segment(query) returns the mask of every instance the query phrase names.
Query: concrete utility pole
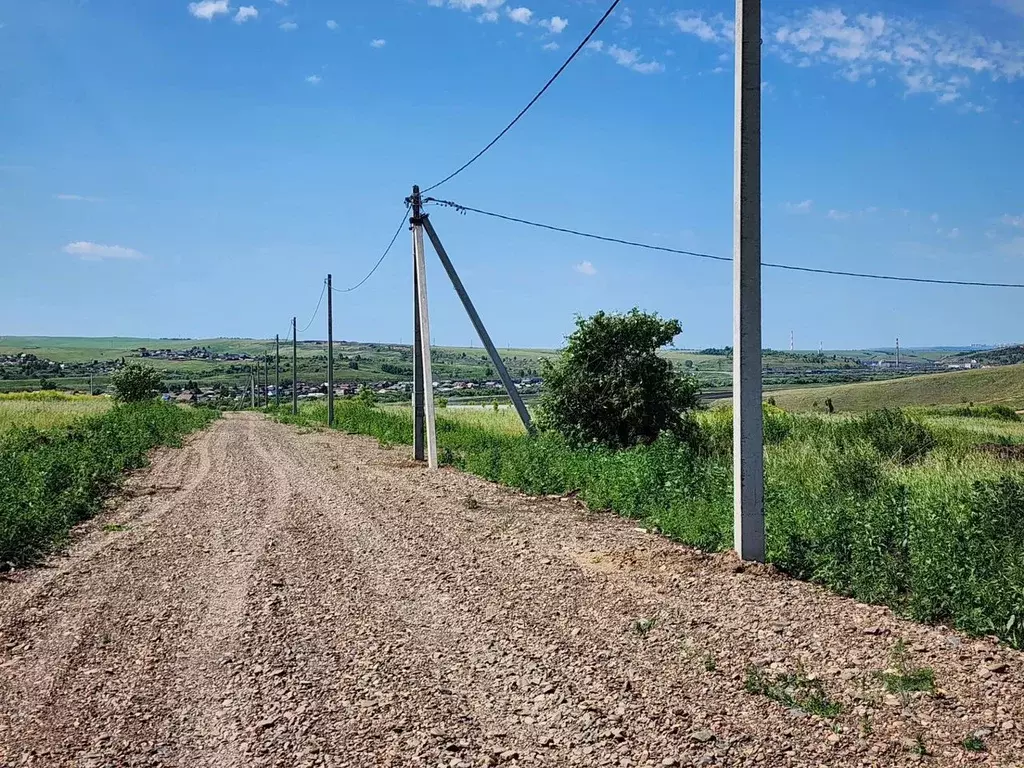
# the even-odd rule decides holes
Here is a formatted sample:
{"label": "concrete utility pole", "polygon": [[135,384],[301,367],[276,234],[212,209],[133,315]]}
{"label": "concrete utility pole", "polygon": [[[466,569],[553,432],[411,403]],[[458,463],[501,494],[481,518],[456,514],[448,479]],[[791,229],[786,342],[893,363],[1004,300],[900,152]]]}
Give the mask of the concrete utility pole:
{"label": "concrete utility pole", "polygon": [[328,426],[334,426],[334,365],[333,350],[333,303],[332,274],[327,274],[327,312],[328,334]]}
{"label": "concrete utility pole", "polygon": [[297,377],[297,320],[293,316],[292,325],[293,332],[292,355],[292,415],[297,415],[297,388],[298,384]]}
{"label": "concrete utility pole", "polygon": [[250,365],[250,407],[255,407],[256,403],[256,383],[254,371],[252,365]]}
{"label": "concrete utility pole", "polygon": [[430,349],[430,332],[422,219],[419,186],[413,186],[413,207],[417,214],[412,218],[414,261],[415,259],[421,357],[420,366],[424,404],[428,468],[432,470],[438,469],[438,465],[432,373]]}
{"label": "concrete utility pole", "polygon": [[[418,461],[425,461],[426,457],[424,440],[425,426],[424,395],[422,376],[422,339],[420,321],[419,286],[415,244],[414,242],[413,253],[414,333],[413,338],[413,381],[412,402],[414,418],[414,458]],[[412,220],[418,220],[421,213],[419,191],[418,187],[414,187],[412,206]]]}
{"label": "concrete utility pole", "polygon": [[761,284],[761,120],[760,116],[761,74],[761,0],[736,0],[735,63],[734,232],[734,546],[741,559],[761,562],[765,559],[763,422],[762,399]]}
{"label": "concrete utility pole", "polygon": [[900,366],[900,342],[898,336],[896,339],[896,368],[898,369]]}
{"label": "concrete utility pole", "polygon": [[275,337],[275,404],[278,409],[280,406],[280,342],[279,333]]}

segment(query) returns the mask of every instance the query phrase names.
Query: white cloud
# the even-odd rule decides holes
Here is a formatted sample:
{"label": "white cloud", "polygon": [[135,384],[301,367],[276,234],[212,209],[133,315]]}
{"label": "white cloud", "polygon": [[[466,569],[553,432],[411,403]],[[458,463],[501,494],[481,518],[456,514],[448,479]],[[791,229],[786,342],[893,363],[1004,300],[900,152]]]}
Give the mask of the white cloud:
{"label": "white cloud", "polygon": [[949,239],[955,239],[959,237],[960,233],[960,229],[955,227],[954,228],[947,230],[941,228],[937,230],[936,234]]}
{"label": "white cloud", "polygon": [[797,203],[787,202],[783,204],[784,209],[789,213],[802,214],[808,214],[812,209],[813,205],[813,201],[809,199]]}
{"label": "white cloud", "polygon": [[370,42],[370,46],[374,48],[383,48],[386,44],[386,39],[375,39]]}
{"label": "white cloud", "polygon": [[628,7],[624,7],[619,16],[619,20],[620,26],[624,29],[628,29],[632,27],[633,23],[633,19],[631,11]]}
{"label": "white cloud", "polygon": [[197,18],[209,21],[218,15],[227,14],[230,10],[228,0],[202,0],[198,2],[191,2],[188,7],[190,14]]}
{"label": "white cloud", "polygon": [[[964,27],[929,26],[915,20],[881,13],[848,15],[837,7],[809,9],[765,19],[764,50],[797,67],[828,66],[840,78],[874,87],[883,76],[901,85],[904,95],[927,94],[943,105],[955,105],[962,112],[984,111],[976,104],[963,101],[963,93],[977,86],[981,75],[992,81],[1012,82],[1024,78],[1024,43],[1003,42],[975,33]],[[665,19],[666,23],[705,42],[726,47],[733,39],[732,22],[720,16],[706,18],[691,12],[679,12]],[[1004,0],[1004,4],[1024,5],[1024,0]]]}
{"label": "white cloud", "polygon": [[531,20],[533,13],[531,9],[524,7],[518,7],[516,8],[510,8],[506,10],[507,16],[514,22],[522,24],[529,24]]}
{"label": "white cloud", "polygon": [[940,217],[938,213],[932,213],[929,217],[930,221],[934,223],[938,223],[940,219]]}
{"label": "white cloud", "polygon": [[496,22],[501,18],[497,10],[488,10],[480,15],[477,20],[482,23],[494,23]]}
{"label": "white cloud", "polygon": [[996,0],[996,5],[1003,7],[1006,10],[1017,15],[1024,17],[1024,0]]}
{"label": "white cloud", "polygon": [[543,47],[544,50],[553,51],[558,50],[560,46],[557,42],[552,41],[545,44]]}
{"label": "white cloud", "polygon": [[116,245],[105,245],[84,241],[80,241],[66,244],[62,250],[68,254],[76,256],[83,260],[93,261],[108,260],[136,260],[146,258],[143,254],[134,249]]}
{"label": "white cloud", "polygon": [[1020,228],[1024,228],[1024,214],[1018,215],[1004,214],[1000,220],[1004,225]]}
{"label": "white cloud", "polygon": [[254,19],[258,17],[259,11],[253,6],[241,6],[238,10],[234,17],[234,21],[240,24],[245,22],[250,19]]}
{"label": "white cloud", "polygon": [[295,30],[299,27],[297,23],[289,20],[289,21],[280,22],[279,27],[280,31],[290,32]]}
{"label": "white cloud", "polygon": [[273,2],[280,6],[287,6],[289,2],[289,0],[273,0]]}
{"label": "white cloud", "polygon": [[830,209],[827,214],[827,218],[832,220],[841,221],[849,219],[851,215],[849,212],[840,211],[835,209]]}
{"label": "white cloud", "polygon": [[319,75],[314,74],[306,77],[304,81],[310,84],[315,85],[320,83],[322,79]]}
{"label": "white cloud", "polygon": [[543,19],[538,23],[552,34],[561,34],[568,25],[568,21],[566,19],[559,16],[554,16],[549,19]]}
{"label": "white cloud", "polygon": [[326,24],[327,28],[333,31],[338,29],[339,26],[336,20],[330,19],[332,20],[327,20]]}
{"label": "white cloud", "polygon": [[685,12],[678,12],[672,15],[671,20],[681,32],[694,35],[703,42],[725,44],[733,43],[734,37],[734,26],[732,22],[726,19],[720,14],[711,17],[710,21],[706,21],[701,14]]}
{"label": "white cloud", "polygon": [[[654,60],[644,61],[638,49],[625,49],[613,44],[602,50],[618,64],[641,74],[652,74],[664,72],[664,65]],[[597,51],[603,48],[596,48]]]}
{"label": "white cloud", "polygon": [[596,275],[597,271],[593,264],[589,261],[586,260],[574,265],[573,269],[579,273],[588,276],[592,276]]}
{"label": "white cloud", "polygon": [[63,201],[70,201],[94,203],[104,202],[102,198],[72,194],[56,194],[53,198]]}

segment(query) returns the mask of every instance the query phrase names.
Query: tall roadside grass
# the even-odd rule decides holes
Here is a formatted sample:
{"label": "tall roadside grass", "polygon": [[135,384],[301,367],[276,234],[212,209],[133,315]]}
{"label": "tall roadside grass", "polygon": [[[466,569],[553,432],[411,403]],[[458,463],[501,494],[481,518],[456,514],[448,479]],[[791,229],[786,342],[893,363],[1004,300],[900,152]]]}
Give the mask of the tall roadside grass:
{"label": "tall roadside grass", "polygon": [[[887,604],[903,614],[924,621],[946,623],[975,634],[995,634],[1017,647],[1024,647],[1024,466],[982,455],[975,446],[990,439],[989,433],[957,429],[952,422],[933,428],[900,411],[880,411],[857,417],[798,416],[765,406],[767,559],[785,572],[867,602]],[[593,509],[610,509],[674,539],[712,552],[732,546],[732,413],[726,408],[700,414],[702,440],[694,447],[664,436],[653,444],[619,451],[600,448],[572,449],[554,435],[528,436],[438,414],[437,427],[441,462],[532,494],[576,492]],[[370,408],[344,400],[336,405],[337,426],[345,431],[371,435],[390,445],[412,442],[409,410]],[[282,421],[322,425],[327,418],[324,406],[305,406],[297,417],[278,415]]]}
{"label": "tall roadside grass", "polygon": [[84,416],[102,413],[110,409],[113,401],[107,397],[96,397],[88,395],[73,395],[52,391],[19,392],[0,395],[0,434],[16,427],[29,426],[44,429],[54,427],[66,426]]}
{"label": "tall roadside grass", "polygon": [[105,413],[80,418],[69,426],[41,429],[33,427],[15,427],[0,435],[0,564],[24,565],[32,562],[65,540],[71,527],[93,515],[99,508],[104,494],[117,485],[124,471],[144,465],[147,450],[159,445],[177,445],[185,434],[202,427],[217,416],[216,412],[203,409],[185,409],[170,404],[153,401],[115,406]]}

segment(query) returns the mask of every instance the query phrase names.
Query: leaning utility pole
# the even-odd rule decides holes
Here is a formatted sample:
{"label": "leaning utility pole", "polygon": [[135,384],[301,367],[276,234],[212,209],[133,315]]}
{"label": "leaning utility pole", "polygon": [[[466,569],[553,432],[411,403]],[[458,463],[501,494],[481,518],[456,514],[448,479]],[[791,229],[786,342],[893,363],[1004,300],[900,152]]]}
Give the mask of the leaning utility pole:
{"label": "leaning utility pole", "polygon": [[328,334],[328,426],[334,426],[334,388],[333,327],[332,274],[327,274],[327,312]]}
{"label": "leaning utility pole", "polygon": [[295,317],[293,317],[292,324],[293,335],[292,352],[292,415],[296,415],[298,410],[297,405],[297,388],[298,384],[297,377],[297,322]]}
{"label": "leaning utility pole", "polygon": [[279,333],[275,337],[275,405],[278,409],[280,406],[280,342]]}
{"label": "leaning utility pole", "polygon": [[420,372],[424,403],[428,467],[432,470],[437,469],[438,465],[435,423],[435,409],[430,348],[430,335],[423,233],[423,222],[419,187],[414,185],[412,198],[413,216],[411,220],[413,235],[413,249],[416,272],[421,358]]}
{"label": "leaning utility pole", "polygon": [[734,226],[734,395],[734,546],[741,559],[763,562],[765,558],[761,312],[761,188],[760,157],[761,129],[761,0],[736,0],[735,63]]}

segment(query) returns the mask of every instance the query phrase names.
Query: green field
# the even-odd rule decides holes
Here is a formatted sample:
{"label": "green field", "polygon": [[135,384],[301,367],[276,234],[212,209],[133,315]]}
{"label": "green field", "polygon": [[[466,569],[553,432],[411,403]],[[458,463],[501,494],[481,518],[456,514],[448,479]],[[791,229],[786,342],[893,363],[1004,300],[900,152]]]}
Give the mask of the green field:
{"label": "green field", "polygon": [[949,405],[968,403],[1002,404],[1020,409],[1024,407],[1024,365],[1017,365],[925,375],[886,381],[774,391],[770,394],[779,407],[789,411],[806,411],[825,408],[825,398],[831,398],[836,410],[860,412],[882,407],[899,407]]}
{"label": "green field", "polygon": [[105,412],[113,405],[110,397],[96,397],[85,395],[70,395],[54,392],[32,392],[24,393],[0,394],[0,434],[14,427],[32,427],[43,429],[67,426],[84,416],[99,414]]}
{"label": "green field", "polygon": [[[767,559],[784,572],[867,602],[883,603],[917,620],[946,623],[976,634],[996,634],[1019,648],[1024,643],[1024,462],[996,458],[980,449],[983,444],[1024,444],[1024,425],[1012,411],[1001,419],[885,411],[864,415],[789,414],[767,406],[765,415]],[[653,531],[712,552],[732,547],[732,426],[729,408],[699,412],[700,438],[693,446],[665,436],[653,444],[617,451],[601,448],[570,448],[555,434],[527,437],[510,409],[439,408],[437,428],[440,462],[534,495],[575,493],[592,510],[609,510],[636,520]],[[383,447],[411,442],[411,413],[407,407],[370,407],[345,400],[337,406],[337,428],[378,437]],[[308,404],[296,418],[283,411],[276,417],[285,422],[322,427],[326,416],[323,404]]]}

